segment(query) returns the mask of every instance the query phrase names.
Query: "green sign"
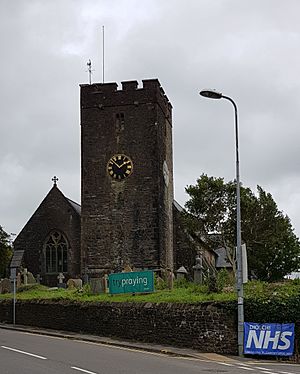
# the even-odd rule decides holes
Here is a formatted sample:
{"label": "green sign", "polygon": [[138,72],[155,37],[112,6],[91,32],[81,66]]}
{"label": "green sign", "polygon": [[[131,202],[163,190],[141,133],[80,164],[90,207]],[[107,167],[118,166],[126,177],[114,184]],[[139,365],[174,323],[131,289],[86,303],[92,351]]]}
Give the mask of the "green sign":
{"label": "green sign", "polygon": [[153,271],[142,271],[140,272],[114,273],[109,275],[109,294],[131,293],[135,293],[154,292],[154,275]]}

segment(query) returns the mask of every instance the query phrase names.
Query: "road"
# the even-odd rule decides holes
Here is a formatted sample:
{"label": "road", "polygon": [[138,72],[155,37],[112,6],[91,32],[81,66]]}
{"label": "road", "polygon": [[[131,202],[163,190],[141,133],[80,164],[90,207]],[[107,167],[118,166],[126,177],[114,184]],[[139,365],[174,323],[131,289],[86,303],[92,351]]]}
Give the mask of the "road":
{"label": "road", "polygon": [[157,353],[153,353],[126,348],[108,346],[101,344],[77,340],[73,340],[4,329],[0,329],[0,374],[78,374],[82,373],[93,374],[163,374],[223,373],[238,374],[244,373],[289,374],[300,373],[300,365],[273,363],[259,363],[252,361],[227,360],[218,355],[216,360],[169,356]]}

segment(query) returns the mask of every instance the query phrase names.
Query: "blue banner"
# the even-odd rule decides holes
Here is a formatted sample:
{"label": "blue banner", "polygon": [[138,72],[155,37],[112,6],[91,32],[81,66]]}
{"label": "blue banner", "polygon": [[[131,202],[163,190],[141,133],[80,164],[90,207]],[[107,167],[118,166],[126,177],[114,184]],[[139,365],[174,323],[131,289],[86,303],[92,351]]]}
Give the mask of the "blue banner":
{"label": "blue banner", "polygon": [[244,354],[268,355],[281,356],[289,356],[293,355],[294,347],[294,337],[295,323],[285,324],[269,323],[259,324],[261,323],[244,322]]}

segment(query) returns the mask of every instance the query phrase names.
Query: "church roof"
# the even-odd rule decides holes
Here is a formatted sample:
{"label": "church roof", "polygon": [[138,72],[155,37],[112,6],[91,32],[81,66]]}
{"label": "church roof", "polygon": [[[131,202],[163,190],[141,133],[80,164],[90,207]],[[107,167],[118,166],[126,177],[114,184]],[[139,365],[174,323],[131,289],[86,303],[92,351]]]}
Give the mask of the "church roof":
{"label": "church roof", "polygon": [[80,216],[81,214],[81,205],[75,202],[68,198],[66,198],[69,203]]}
{"label": "church roof", "polygon": [[184,210],[184,208],[175,200],[173,200],[173,203],[175,207],[179,212],[183,212]]}

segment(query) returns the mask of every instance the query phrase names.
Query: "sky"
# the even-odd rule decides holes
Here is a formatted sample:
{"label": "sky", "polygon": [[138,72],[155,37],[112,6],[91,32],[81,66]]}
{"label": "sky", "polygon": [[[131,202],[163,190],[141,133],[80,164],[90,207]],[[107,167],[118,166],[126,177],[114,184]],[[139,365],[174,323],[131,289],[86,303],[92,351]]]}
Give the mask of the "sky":
{"label": "sky", "polygon": [[102,30],[104,25],[104,82],[117,82],[121,88],[121,81],[158,78],[173,106],[173,151],[175,198],[183,206],[188,198],[184,190],[187,185],[194,184],[202,173],[229,181],[235,179],[235,143],[233,106],[226,100],[212,100],[198,96],[202,88],[213,88],[232,98],[238,107],[241,182],[255,192],[257,184],[273,195],[279,209],[289,216],[296,233],[300,237],[300,162],[299,152],[300,126],[300,21],[300,0],[90,0],[0,0],[0,83],[0,194],[0,224],[8,234],[18,234],[51,188],[54,174],[59,178],[58,186],[68,198],[80,202],[80,139],[79,84],[88,83],[87,61],[92,60],[92,83],[102,82],[103,55]]}

